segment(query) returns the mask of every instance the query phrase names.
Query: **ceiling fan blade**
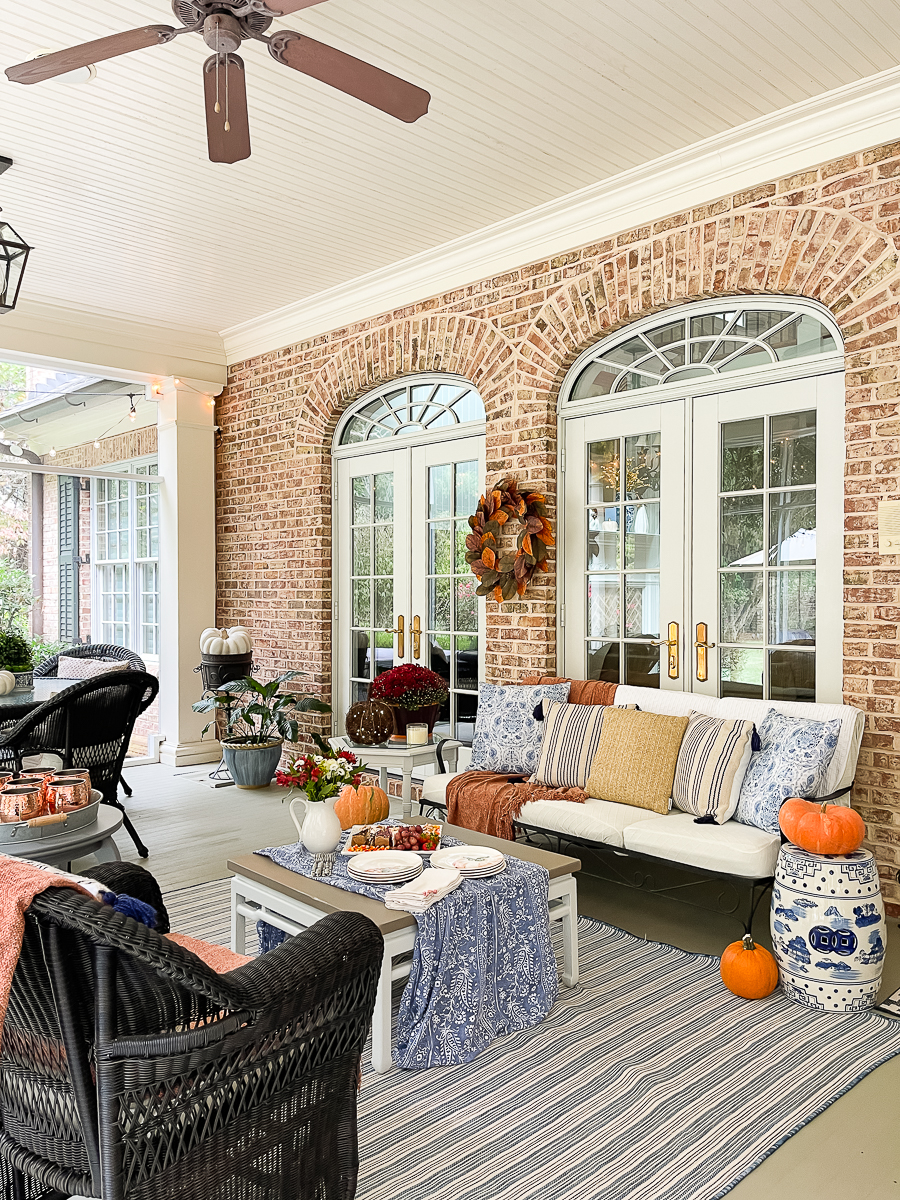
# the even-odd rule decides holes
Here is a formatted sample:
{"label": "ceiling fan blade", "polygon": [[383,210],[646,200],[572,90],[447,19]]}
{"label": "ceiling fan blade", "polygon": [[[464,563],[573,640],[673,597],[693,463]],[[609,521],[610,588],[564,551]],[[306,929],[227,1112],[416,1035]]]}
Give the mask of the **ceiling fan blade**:
{"label": "ceiling fan blade", "polygon": [[176,29],[165,25],[152,25],[117,34],[39,57],[30,61],[7,68],[5,74],[11,81],[27,84],[37,83],[80,68],[136,50],[166,43],[176,36]]}
{"label": "ceiling fan blade", "polygon": [[319,3],[324,2],[324,0],[265,0],[266,6],[276,15],[287,15],[312,6]]}
{"label": "ceiling fan blade", "polygon": [[428,92],[397,77],[334,48],[302,35],[288,31],[279,31],[271,37],[268,44],[270,52],[276,60],[342,91],[405,122],[413,122],[426,113],[431,98]]}
{"label": "ceiling fan blade", "polygon": [[248,158],[251,154],[244,62],[236,53],[219,57],[212,55],[204,63],[204,88],[209,157],[212,162],[232,163]]}

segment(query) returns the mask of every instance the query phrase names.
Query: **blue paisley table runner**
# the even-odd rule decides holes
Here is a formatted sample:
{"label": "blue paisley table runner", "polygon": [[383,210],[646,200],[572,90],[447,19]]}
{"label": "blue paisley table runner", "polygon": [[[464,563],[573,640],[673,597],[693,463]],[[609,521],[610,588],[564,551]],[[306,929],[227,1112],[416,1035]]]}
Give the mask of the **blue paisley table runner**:
{"label": "blue paisley table runner", "polygon": [[[397,1039],[395,1062],[402,1068],[414,1070],[470,1062],[497,1037],[540,1024],[550,1011],[558,995],[557,968],[549,933],[548,900],[549,874],[544,867],[507,856],[507,870],[489,879],[464,879],[460,886],[425,912],[414,914],[418,927],[411,972],[403,994],[396,1025]],[[319,877],[319,881],[381,901],[390,886],[357,881],[347,874],[348,857],[339,853],[332,875]],[[288,870],[312,877],[312,856],[299,843],[257,851]],[[280,939],[261,936],[261,944],[269,948]],[[458,839],[444,838],[443,846],[463,845]]]}

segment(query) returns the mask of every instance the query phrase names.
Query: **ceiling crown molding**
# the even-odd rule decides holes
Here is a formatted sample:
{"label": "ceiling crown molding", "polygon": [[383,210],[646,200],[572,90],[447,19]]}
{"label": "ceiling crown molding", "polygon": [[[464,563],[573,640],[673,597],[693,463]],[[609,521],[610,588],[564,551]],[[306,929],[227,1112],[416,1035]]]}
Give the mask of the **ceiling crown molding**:
{"label": "ceiling crown molding", "polygon": [[457,239],[326,290],[308,298],[221,331],[228,363],[232,364],[482,279],[571,249],[773,179],[900,137],[900,68],[894,68],[747,123]]}

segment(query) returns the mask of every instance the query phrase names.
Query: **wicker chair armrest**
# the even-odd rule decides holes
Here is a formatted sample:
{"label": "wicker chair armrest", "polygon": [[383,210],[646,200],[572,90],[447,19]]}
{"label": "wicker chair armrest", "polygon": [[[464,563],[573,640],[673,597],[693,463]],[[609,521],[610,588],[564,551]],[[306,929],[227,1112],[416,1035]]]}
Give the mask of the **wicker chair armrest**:
{"label": "wicker chair armrest", "polygon": [[305,991],[340,986],[366,969],[379,966],[383,956],[383,937],[375,924],[362,914],[354,913],[330,914],[276,948],[221,977],[226,982],[236,1004],[245,1009],[258,1010],[291,1002]]}

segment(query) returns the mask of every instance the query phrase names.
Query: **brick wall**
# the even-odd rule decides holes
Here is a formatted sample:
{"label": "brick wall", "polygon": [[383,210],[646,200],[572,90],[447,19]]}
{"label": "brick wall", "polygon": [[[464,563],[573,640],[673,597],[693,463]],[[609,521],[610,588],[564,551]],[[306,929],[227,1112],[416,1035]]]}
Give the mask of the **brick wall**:
{"label": "brick wall", "polygon": [[[100,439],[100,447],[95,447],[93,441],[58,451],[52,462],[61,468],[70,467],[77,476],[77,468],[93,468],[127,462],[157,453],[157,430],[155,425]],[[38,589],[42,597],[44,638],[57,640],[59,631],[58,520],[58,476],[44,475],[43,565],[43,579]],[[84,562],[79,569],[79,635],[83,642],[92,639],[92,576],[90,562]],[[86,476],[83,481],[89,486],[79,494],[79,555],[86,559],[91,553],[91,489],[96,486],[96,480]],[[148,733],[158,732],[158,701],[154,702],[136,722],[132,747],[136,752],[145,753]],[[158,666],[147,664],[151,673],[158,674]]]}
{"label": "brick wall", "polygon": [[[670,217],[552,257],[238,364],[216,408],[221,434],[218,453],[218,621],[246,624],[254,634],[263,671],[299,666],[312,673],[314,690],[327,699],[331,692],[330,589],[330,441],[336,421],[347,404],[385,380],[430,369],[458,373],[477,385],[487,405],[487,482],[512,471],[545,490],[552,506],[556,495],[556,404],[561,381],[578,354],[608,333],[640,316],[693,299],[720,295],[778,293],[811,297],[828,306],[843,331],[847,352],[844,698],[867,712],[867,724],[853,801],[866,819],[891,910],[900,915],[900,644],[900,562],[877,554],[876,509],[879,498],[900,498],[900,267],[900,142],[861,152]],[[526,672],[555,670],[555,577],[551,569],[519,603],[487,607],[487,678],[508,681]]]}

